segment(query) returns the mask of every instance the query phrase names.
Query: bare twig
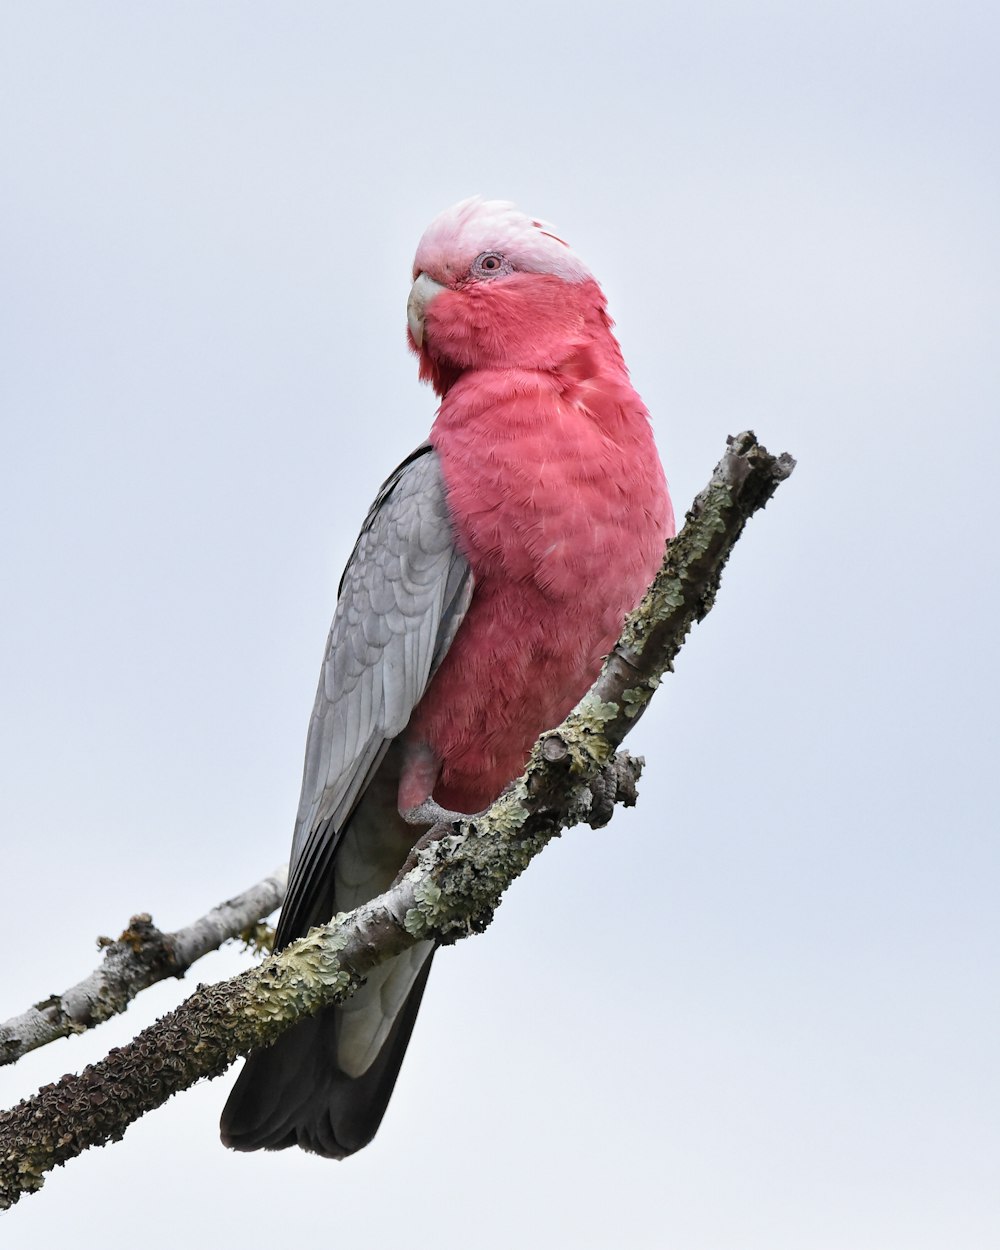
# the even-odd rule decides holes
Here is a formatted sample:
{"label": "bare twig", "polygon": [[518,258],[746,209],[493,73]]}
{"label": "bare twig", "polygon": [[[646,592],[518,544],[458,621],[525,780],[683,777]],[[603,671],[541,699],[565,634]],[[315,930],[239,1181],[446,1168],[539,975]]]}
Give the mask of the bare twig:
{"label": "bare twig", "polygon": [[101,965],[75,986],[36,1005],[0,1025],[0,1066],[16,1062],[25,1054],[56,1039],[84,1031],[124,1011],[138,992],[168,977],[181,978],[196,960],[230,940],[248,932],[280,905],[285,893],[287,868],[283,866],[241,894],[217,906],[202,917],[175,933],[162,933],[147,914],[133,915],[126,930],[113,942],[103,941],[105,952]]}
{"label": "bare twig", "polygon": [[131,1122],[199,1079],[220,1075],[239,1055],[271,1042],[299,1018],[349,996],[372,968],[423,938],[446,943],[486,928],[504,890],[554,835],[580,821],[605,822],[611,801],[633,802],[638,763],[615,751],[645,705],[691,628],[712,606],[723,567],[749,516],[762,506],[795,466],[789,456],[772,457],[748,433],[733,439],[707,487],[698,496],[651,589],[630,619],[598,682],[563,724],[538,740],[524,775],[479,819],[433,830],[388,892],[306,936],[260,966],[229,981],[203,988],[133,1041],[77,1075],[67,1076],[0,1116],[0,1205],[11,1206],[22,1194],[40,1188],[46,1172],[92,1146],[119,1139]]}

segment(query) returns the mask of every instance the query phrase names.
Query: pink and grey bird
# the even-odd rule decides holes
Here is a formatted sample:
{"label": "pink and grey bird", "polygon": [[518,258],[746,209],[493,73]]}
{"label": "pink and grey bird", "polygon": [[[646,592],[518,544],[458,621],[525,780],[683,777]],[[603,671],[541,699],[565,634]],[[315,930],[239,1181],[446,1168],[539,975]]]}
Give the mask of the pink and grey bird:
{"label": "pink and grey bird", "polygon": [[[390,886],[413,843],[440,814],[482,810],[520,773],[537,735],[559,723],[592,684],[628,613],[651,582],[675,523],[646,408],[631,385],[598,283],[575,253],[545,226],[506,203],[472,198],[442,213],[427,229],[416,252],[408,310],[410,343],[441,401],[429,438],[388,477],[369,512],[343,576],[308,733],[302,791],[291,853],[289,885],[276,936],[278,948]],[[435,951],[426,941],[376,969],[353,999],[297,1024],[273,1046],[250,1056],[222,1115],[222,1140],[236,1149],[301,1147],[341,1159],[370,1142],[382,1119],[410,1036]]]}

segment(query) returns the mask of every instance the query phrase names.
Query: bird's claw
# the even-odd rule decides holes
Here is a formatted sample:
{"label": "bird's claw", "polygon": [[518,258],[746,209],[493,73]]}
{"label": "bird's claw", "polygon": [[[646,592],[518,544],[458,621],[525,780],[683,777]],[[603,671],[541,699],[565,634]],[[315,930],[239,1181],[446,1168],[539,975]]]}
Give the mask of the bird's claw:
{"label": "bird's claw", "polygon": [[624,752],[605,763],[590,785],[591,806],[587,823],[594,829],[605,827],[611,819],[616,803],[621,803],[625,806],[634,806],[637,796],[635,771],[632,759]]}

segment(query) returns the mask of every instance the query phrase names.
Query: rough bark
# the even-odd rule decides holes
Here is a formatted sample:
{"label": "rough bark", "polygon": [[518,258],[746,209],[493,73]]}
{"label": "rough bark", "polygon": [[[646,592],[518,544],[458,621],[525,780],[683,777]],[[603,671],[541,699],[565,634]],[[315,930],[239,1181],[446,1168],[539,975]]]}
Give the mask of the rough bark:
{"label": "rough bark", "polygon": [[210,951],[241,935],[252,941],[260,922],[281,904],[286,889],[287,869],[284,865],[247,890],[222,903],[186,927],[173,933],[163,933],[146,913],[135,915],[117,940],[98,939],[105,951],[101,965],[73,987],[38,1003],[0,1025],[0,1066],[14,1063],[25,1054],[56,1039],[83,1032],[123,1011],[140,991],[167,977],[182,978],[191,965]]}
{"label": "rough bark", "polygon": [[423,938],[446,944],[487,927],[503,892],[550,839],[577,822],[606,823],[615,801],[633,802],[640,762],[615,751],[648,702],[692,626],[711,609],[724,565],[749,516],[762,507],[795,466],[790,456],[773,457],[747,432],[731,440],[707,487],[698,495],[651,588],[628,622],[596,685],[560,727],[539,739],[524,773],[480,819],[435,828],[423,838],[392,887],[384,895],[312,932],[257,968],[216,986],[202,987],[180,1007],[100,1062],[47,1087],[0,1116],[0,1206],[8,1206],[42,1185],[46,1172],[92,1146],[121,1138],[129,1123],[201,1078],[216,1076],[253,1047],[269,1044],[298,1018],[350,995],[374,966]]}

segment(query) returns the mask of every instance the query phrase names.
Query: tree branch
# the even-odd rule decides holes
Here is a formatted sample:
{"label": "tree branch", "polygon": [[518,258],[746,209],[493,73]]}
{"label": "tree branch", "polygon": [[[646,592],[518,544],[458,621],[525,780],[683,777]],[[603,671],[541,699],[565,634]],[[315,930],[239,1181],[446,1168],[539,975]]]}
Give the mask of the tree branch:
{"label": "tree branch", "polygon": [[145,913],[133,916],[118,940],[98,939],[105,949],[103,964],[74,986],[31,1007],[0,1025],[0,1066],[13,1063],[32,1050],[70,1034],[81,1033],[122,1012],[140,991],[167,977],[181,978],[194,962],[227,941],[247,933],[281,904],[286,888],[287,866],[282,866],[239,895],[218,905],[193,923],[173,933],[162,933]]}
{"label": "tree branch", "polygon": [[239,1055],[272,1042],[296,1020],[351,995],[372,968],[424,938],[444,944],[486,928],[505,889],[554,835],[580,821],[605,824],[614,801],[632,802],[639,763],[615,751],[642,711],[695,621],[702,619],[712,606],[723,567],[749,516],[763,505],[795,466],[790,456],[772,457],[749,432],[732,439],[708,486],[698,495],[651,588],[629,620],[597,683],[562,725],[538,740],[524,774],[479,819],[435,828],[422,840],[392,887],[383,895],[317,929],[257,967],[218,985],[200,988],[185,1003],[100,1062],[43,1089],[0,1117],[0,1206],[11,1206],[22,1194],[40,1188],[46,1172],[92,1146],[120,1139],[129,1123],[203,1077],[219,1076]]}

